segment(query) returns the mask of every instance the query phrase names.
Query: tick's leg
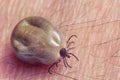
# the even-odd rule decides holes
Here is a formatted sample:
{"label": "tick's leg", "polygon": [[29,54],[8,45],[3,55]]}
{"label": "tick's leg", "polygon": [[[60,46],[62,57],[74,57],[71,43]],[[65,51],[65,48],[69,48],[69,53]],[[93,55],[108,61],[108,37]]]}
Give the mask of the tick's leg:
{"label": "tick's leg", "polygon": [[69,68],[72,68],[68,63],[65,57],[64,60],[66,64]]}
{"label": "tick's leg", "polygon": [[67,41],[67,44],[69,42],[72,37],[78,38],[77,37],[77,35],[71,35]]}
{"label": "tick's leg", "polygon": [[63,60],[64,66],[67,68],[66,62],[64,58]]}
{"label": "tick's leg", "polygon": [[67,48],[69,48],[70,45],[75,43],[73,42],[75,41],[72,41],[67,44]]}
{"label": "tick's leg", "polygon": [[61,61],[60,59],[56,64],[56,67],[58,67],[58,63],[62,62]]}
{"label": "tick's leg", "polygon": [[72,53],[67,53],[75,57],[77,61],[78,59],[78,61],[80,60],[76,57],[78,56],[76,56]]}
{"label": "tick's leg", "polygon": [[51,74],[52,74],[51,69],[55,64],[56,66],[56,63],[53,63],[48,69],[48,73]]}
{"label": "tick's leg", "polygon": [[52,74],[51,69],[55,64],[57,68],[58,67],[58,63],[62,62],[60,61],[62,60],[58,60],[58,62],[53,63],[48,69],[48,73]]}
{"label": "tick's leg", "polygon": [[57,63],[53,63],[48,69],[48,73],[51,74],[52,74],[51,68],[55,65],[59,64],[58,63],[57,61]]}
{"label": "tick's leg", "polygon": [[72,48],[68,48],[67,51],[67,52],[72,49],[75,49],[75,47],[70,47]]}

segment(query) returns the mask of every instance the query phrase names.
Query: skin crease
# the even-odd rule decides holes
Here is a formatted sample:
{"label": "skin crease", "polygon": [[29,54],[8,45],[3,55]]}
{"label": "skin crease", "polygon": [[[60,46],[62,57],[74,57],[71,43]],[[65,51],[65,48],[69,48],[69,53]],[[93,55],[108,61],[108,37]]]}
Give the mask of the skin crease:
{"label": "skin crease", "polygon": [[120,11],[120,6],[119,8],[120,3],[119,0],[83,0],[85,1],[79,0],[43,0],[10,0],[0,0],[0,16],[1,20],[0,25],[0,48],[0,80],[54,80],[69,80],[71,79],[65,77],[54,74],[51,75],[47,73],[47,70],[49,66],[43,65],[35,66],[27,64],[23,62],[16,58],[10,45],[10,36],[13,29],[18,22],[25,17],[32,16],[41,16],[47,19],[65,35],[66,39],[68,39],[72,34],[76,34],[78,37],[78,39],[74,38],[70,39],[76,42],[75,43],[74,45],[72,43],[71,47],[73,46],[77,47],[75,49],[70,51],[71,52],[75,54],[79,59],[81,61],[77,61],[72,57],[70,58],[68,62],[72,67],[72,69],[66,69],[63,64],[63,62],[60,63],[58,68],[54,67],[53,70],[62,74],[70,76],[76,78],[80,80],[119,80],[120,78],[120,50],[120,42],[119,38],[120,30],[120,15],[119,17]]}

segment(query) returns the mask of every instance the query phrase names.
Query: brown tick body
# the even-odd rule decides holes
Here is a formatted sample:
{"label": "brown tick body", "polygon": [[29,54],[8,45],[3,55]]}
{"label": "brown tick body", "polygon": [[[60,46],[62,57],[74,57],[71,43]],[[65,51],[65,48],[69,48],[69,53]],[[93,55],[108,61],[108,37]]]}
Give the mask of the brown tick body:
{"label": "brown tick body", "polygon": [[[72,67],[67,63],[66,58],[70,58],[70,55],[74,56],[78,61],[78,59],[74,54],[70,53],[68,53],[66,49],[67,47],[66,41],[63,35],[54,27],[53,26],[50,22],[45,19],[41,17],[27,17],[29,18],[25,18],[18,23],[14,29],[12,33],[11,39],[11,43],[17,57],[23,61],[24,61],[31,64],[36,64],[43,63],[41,64],[51,65],[49,69],[48,68],[49,73],[51,73],[50,71],[51,67],[52,67],[60,62],[61,59],[63,59],[66,68],[67,66],[70,67]],[[73,36],[71,36],[67,42],[68,43],[71,38],[71,37],[75,36],[76,37],[74,34]]]}

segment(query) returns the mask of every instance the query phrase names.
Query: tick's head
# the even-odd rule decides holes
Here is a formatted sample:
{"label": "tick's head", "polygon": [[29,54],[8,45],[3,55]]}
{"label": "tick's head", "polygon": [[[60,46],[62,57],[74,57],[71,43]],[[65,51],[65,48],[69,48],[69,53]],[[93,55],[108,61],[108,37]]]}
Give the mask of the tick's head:
{"label": "tick's head", "polygon": [[74,54],[70,53],[68,53],[68,52],[65,48],[61,48],[60,51],[60,56],[62,57],[65,67],[70,67],[70,68],[72,67],[68,64],[67,59],[68,58],[70,58],[70,55],[73,56],[78,60],[79,60]]}
{"label": "tick's head", "polygon": [[60,51],[60,55],[62,58],[66,58],[64,57],[70,58],[70,56],[68,54],[66,49],[64,48],[63,47]]}

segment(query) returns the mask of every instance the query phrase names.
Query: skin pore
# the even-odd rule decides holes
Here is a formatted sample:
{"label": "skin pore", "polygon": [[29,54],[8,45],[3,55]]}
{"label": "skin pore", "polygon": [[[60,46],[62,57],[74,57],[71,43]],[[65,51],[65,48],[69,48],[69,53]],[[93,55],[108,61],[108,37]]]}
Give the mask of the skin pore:
{"label": "skin pore", "polygon": [[62,62],[57,66],[59,67],[54,67],[51,69],[59,73],[81,80],[119,80],[120,68],[120,41],[119,37],[120,31],[120,15],[119,17],[120,12],[119,7],[120,3],[119,0],[108,0],[104,1],[100,0],[50,0],[28,0],[8,0],[10,1],[4,0],[0,0],[0,15],[1,19],[0,30],[0,48],[0,80],[7,80],[5,79],[14,80],[49,80],[71,80],[68,78],[55,74],[48,74],[47,70],[49,66],[43,65],[42,64],[37,66],[27,64],[23,62],[16,58],[16,57],[13,53],[12,48],[11,50],[10,39],[11,33],[16,24],[22,19],[29,16],[41,16],[47,19],[65,35],[66,40],[72,35],[77,35],[78,39],[74,38],[70,39],[76,43],[70,45],[72,46],[70,47],[74,47],[76,48],[69,51],[70,52],[76,55],[79,59],[79,61],[77,61],[72,56],[68,61],[68,62],[72,68],[65,68],[63,62]]}

